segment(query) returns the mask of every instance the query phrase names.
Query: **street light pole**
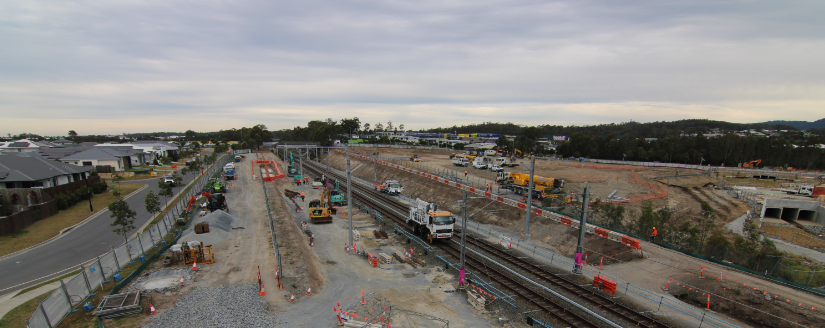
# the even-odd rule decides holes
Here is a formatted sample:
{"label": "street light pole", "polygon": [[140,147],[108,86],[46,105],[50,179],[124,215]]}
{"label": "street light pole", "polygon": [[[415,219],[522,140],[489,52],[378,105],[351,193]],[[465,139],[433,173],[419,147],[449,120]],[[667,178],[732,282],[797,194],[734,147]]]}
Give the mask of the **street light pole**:
{"label": "street light pole", "polygon": [[527,210],[526,219],[526,223],[525,234],[529,239],[530,233],[530,221],[531,217],[533,192],[534,182],[535,156],[531,156],[531,160],[529,180],[528,189],[528,200],[526,206],[526,212]]}
{"label": "street light pole", "polygon": [[467,211],[467,191],[463,191],[463,196],[462,209],[463,213],[462,220],[462,225],[461,248],[460,256],[459,275],[459,282],[462,286],[465,282],[465,257],[466,237],[468,232],[467,223],[468,216]]}
{"label": "street light pole", "polygon": [[[348,219],[349,241],[349,245],[353,245],[353,233],[352,229],[353,225],[352,204],[353,202],[351,190],[351,171],[350,166],[349,147],[347,143],[346,150],[346,160],[347,182],[347,187]],[[353,249],[355,251],[354,246]]]}

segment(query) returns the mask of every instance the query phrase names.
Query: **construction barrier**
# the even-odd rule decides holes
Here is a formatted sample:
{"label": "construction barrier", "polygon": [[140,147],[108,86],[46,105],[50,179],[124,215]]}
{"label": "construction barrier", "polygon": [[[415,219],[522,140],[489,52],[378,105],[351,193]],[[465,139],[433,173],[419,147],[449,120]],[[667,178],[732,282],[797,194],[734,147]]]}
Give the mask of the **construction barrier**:
{"label": "construction barrier", "polygon": [[599,236],[603,238],[608,238],[609,235],[609,231],[605,229],[598,227],[596,227],[595,230],[595,235]]}
{"label": "construction barrier", "polygon": [[561,217],[560,219],[560,223],[570,226],[572,226],[572,219],[568,217]]}
{"label": "construction barrier", "polygon": [[600,275],[594,275],[593,286],[602,290],[609,293],[614,294],[616,291],[617,286],[615,282]]}
{"label": "construction barrier", "polygon": [[626,236],[622,236],[622,244],[623,244],[634,249],[641,249],[640,242],[639,240],[631,237]]}

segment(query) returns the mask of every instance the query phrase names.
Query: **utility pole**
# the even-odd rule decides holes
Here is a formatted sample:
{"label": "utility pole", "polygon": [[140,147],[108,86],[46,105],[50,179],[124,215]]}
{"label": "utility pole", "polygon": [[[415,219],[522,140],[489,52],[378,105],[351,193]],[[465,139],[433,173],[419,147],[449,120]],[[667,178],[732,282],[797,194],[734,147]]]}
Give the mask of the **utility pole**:
{"label": "utility pole", "polygon": [[301,195],[304,195],[304,188],[303,179],[305,175],[303,171],[302,164],[302,158],[303,156],[301,154],[300,149],[298,150],[299,156],[299,168],[301,175],[301,179],[299,183],[301,187]]}
{"label": "utility pole", "polygon": [[347,143],[346,150],[346,160],[347,182],[347,187],[348,219],[349,241],[349,245],[353,245],[353,233],[352,229],[353,225],[352,204],[353,203],[351,189],[352,191],[351,184],[351,171],[350,166],[349,147]]}
{"label": "utility pole", "polygon": [[467,191],[463,191],[463,196],[462,209],[463,213],[462,220],[462,225],[461,248],[460,256],[459,275],[459,282],[462,286],[465,282],[465,257],[466,237],[468,232],[467,223],[468,216],[467,211]]}
{"label": "utility pole", "polygon": [[582,199],[583,199],[582,206],[582,213],[580,222],[579,233],[579,237],[578,244],[576,250],[575,262],[575,266],[572,272],[578,274],[583,274],[582,265],[582,261],[586,228],[587,221],[589,194],[589,187],[587,184],[584,188]]}
{"label": "utility pole", "polygon": [[376,163],[377,159],[373,161],[374,169],[374,187],[376,191],[377,189],[377,167]]}
{"label": "utility pole", "polygon": [[531,217],[533,192],[534,182],[535,156],[531,156],[531,164],[529,168],[530,170],[528,189],[528,200],[526,206],[526,221],[525,236],[530,237],[530,221]]}

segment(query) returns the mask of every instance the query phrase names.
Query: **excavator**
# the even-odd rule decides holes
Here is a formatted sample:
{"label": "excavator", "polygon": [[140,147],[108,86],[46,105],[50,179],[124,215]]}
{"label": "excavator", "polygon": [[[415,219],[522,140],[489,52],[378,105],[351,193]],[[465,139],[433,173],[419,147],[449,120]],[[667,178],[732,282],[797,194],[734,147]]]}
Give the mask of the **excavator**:
{"label": "excavator", "polygon": [[[229,211],[227,203],[224,195],[217,193],[213,195],[207,191],[203,191],[200,195],[207,198],[208,200],[206,207],[210,212],[214,212],[216,210],[224,210],[228,213]],[[197,200],[194,195],[190,197],[189,203],[185,211],[187,214],[195,204]],[[178,218],[176,223],[181,224],[185,224],[186,218]]]}
{"label": "excavator", "polygon": [[319,223],[332,222],[332,215],[337,213],[337,211],[333,206],[330,193],[330,188],[326,188],[321,194],[321,198],[310,201],[309,205],[309,209],[308,213],[312,223]]}
{"label": "excavator", "polygon": [[334,205],[341,206],[347,205],[347,201],[346,196],[345,194],[340,192],[340,189],[338,180],[336,178],[335,183],[335,190],[331,190],[330,192],[331,196],[331,201]]}
{"label": "excavator", "polygon": [[745,168],[757,168],[759,164],[760,164],[762,160],[760,159],[756,160],[754,160],[747,163],[742,164],[742,167]]}

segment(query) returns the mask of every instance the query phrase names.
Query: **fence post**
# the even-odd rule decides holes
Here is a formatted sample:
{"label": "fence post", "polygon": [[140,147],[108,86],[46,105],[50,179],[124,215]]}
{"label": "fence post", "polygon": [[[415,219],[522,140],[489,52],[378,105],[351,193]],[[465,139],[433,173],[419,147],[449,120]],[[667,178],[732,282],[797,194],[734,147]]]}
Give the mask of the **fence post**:
{"label": "fence post", "polygon": [[166,221],[167,221],[168,217],[168,215],[165,215],[162,220],[163,223],[165,228],[166,228],[167,233],[169,232],[169,228]]}
{"label": "fence post", "polygon": [[39,303],[38,307],[41,311],[46,322],[49,328],[53,328],[52,324],[51,324],[47,314],[45,310],[42,305],[42,302],[39,297],[38,299],[38,303]]}
{"label": "fence post", "polygon": [[[101,263],[100,261],[100,257],[98,255],[96,259],[96,260],[101,272],[102,280],[106,280],[105,274]],[[102,284],[101,287],[102,289]]]}
{"label": "fence post", "polygon": [[60,279],[61,287],[64,292],[65,296],[70,308],[72,307],[71,297],[70,296],[66,287],[63,281],[63,279]]}
{"label": "fence post", "polygon": [[113,247],[110,244],[110,248],[114,258],[117,269],[120,270],[121,268],[121,267],[117,258],[117,255]]}
{"label": "fence post", "polygon": [[657,311],[660,311],[661,306],[663,301],[663,297],[665,296],[661,296],[660,301],[660,303],[658,307]]}
{"label": "fence post", "polygon": [[81,264],[81,272],[82,274],[86,285],[89,293],[91,295],[93,291],[93,289],[92,289],[87,275],[85,271],[85,269]]}

